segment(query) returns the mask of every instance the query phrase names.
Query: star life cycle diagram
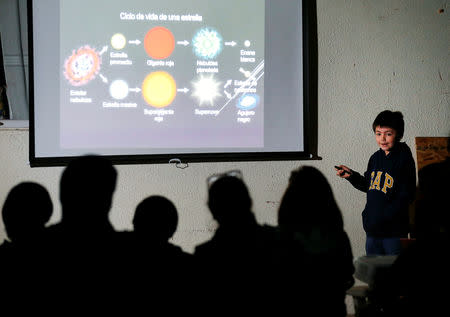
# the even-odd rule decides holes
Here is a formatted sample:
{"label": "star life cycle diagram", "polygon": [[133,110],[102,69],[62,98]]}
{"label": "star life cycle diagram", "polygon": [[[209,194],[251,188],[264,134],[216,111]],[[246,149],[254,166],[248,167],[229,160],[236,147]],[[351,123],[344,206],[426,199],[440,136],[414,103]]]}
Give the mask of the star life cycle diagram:
{"label": "star life cycle diagram", "polygon": [[[229,138],[238,140],[226,143],[229,147],[263,146],[264,102],[264,14],[260,17],[254,17],[254,6],[259,6],[260,11],[264,12],[264,4],[257,0],[250,1],[240,14],[241,21],[237,20],[232,6],[240,1],[232,0],[226,4],[230,10],[225,12],[212,9],[194,11],[170,8],[146,9],[131,6],[133,10],[125,8],[99,13],[96,25],[88,32],[80,31],[78,36],[75,26],[68,24],[64,30],[73,35],[70,42],[61,34],[61,105],[61,122],[81,109],[86,116],[94,115],[100,120],[111,120],[111,126],[118,120],[111,112],[118,112],[123,120],[131,120],[128,128],[144,134],[146,127],[154,129],[165,125],[165,129],[176,126],[177,131],[182,127],[189,136],[189,129],[196,130],[192,134],[198,136],[198,130],[204,128],[206,132],[217,127],[217,134],[227,133]],[[214,147],[213,141],[187,143],[185,147],[196,146]],[[238,133],[249,133],[254,141],[240,143]],[[166,145],[159,143],[155,146],[181,146],[175,142],[168,141]],[[108,15],[110,22],[102,24],[103,15]],[[200,3],[211,5],[208,1],[196,1]],[[144,146],[146,142],[137,144],[129,146]],[[166,130],[168,138],[172,135]]]}

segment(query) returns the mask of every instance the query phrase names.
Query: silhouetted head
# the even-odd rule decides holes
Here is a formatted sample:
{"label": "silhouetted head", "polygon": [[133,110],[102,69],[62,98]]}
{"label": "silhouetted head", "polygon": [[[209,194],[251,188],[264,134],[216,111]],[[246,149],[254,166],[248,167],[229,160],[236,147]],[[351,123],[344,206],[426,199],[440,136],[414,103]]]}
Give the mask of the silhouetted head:
{"label": "silhouetted head", "polygon": [[167,242],[172,237],[176,230],[178,222],[178,214],[175,205],[167,198],[160,196],[150,196],[139,203],[135,211],[133,220],[134,232],[141,238],[155,242]]}
{"label": "silhouetted head", "polygon": [[28,241],[35,238],[43,231],[53,212],[53,205],[49,193],[42,185],[32,182],[24,182],[13,187],[7,196],[2,211],[3,220],[7,234],[10,240],[14,242]]}
{"label": "silhouetted head", "polygon": [[103,157],[92,155],[87,155],[75,159],[70,162],[63,172],[60,183],[60,200],[62,204],[63,216],[63,220],[83,219],[84,221],[103,220],[107,219],[107,215],[111,207],[113,195],[116,186],[117,172],[109,159]]}
{"label": "silhouetted head", "polygon": [[299,231],[307,230],[313,227],[324,227],[337,230],[343,230],[343,221],[341,213],[334,198],[331,187],[323,174],[316,168],[309,166],[304,166],[292,171],[289,181],[289,184],[282,198],[278,215],[278,224],[288,230]]}
{"label": "silhouetted head", "polygon": [[237,225],[246,222],[252,214],[251,210],[252,202],[247,187],[241,178],[231,176],[224,176],[219,178],[210,186],[208,196],[208,206],[213,216],[220,225]]}

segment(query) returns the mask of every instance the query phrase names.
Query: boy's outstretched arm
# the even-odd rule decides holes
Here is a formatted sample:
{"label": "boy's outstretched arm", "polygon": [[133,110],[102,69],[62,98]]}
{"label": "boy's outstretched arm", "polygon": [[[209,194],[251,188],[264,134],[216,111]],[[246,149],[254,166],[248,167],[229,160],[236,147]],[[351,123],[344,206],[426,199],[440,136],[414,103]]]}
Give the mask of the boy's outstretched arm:
{"label": "boy's outstretched arm", "polygon": [[352,170],[346,166],[344,165],[337,165],[336,167],[335,165],[336,175],[338,176],[346,179],[350,177],[352,173]]}
{"label": "boy's outstretched arm", "polygon": [[367,192],[368,188],[368,182],[365,176],[363,176],[344,165],[339,165],[335,166],[336,171],[336,175],[342,178],[346,179],[357,189],[364,192]]}

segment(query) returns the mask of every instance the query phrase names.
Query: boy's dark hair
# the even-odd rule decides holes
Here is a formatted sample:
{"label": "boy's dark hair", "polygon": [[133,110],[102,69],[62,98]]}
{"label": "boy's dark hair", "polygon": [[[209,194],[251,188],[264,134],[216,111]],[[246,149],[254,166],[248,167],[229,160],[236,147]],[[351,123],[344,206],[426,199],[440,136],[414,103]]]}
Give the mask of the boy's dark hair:
{"label": "boy's dark hair", "polygon": [[404,132],[404,125],[403,114],[399,111],[394,111],[386,110],[379,113],[375,119],[372,125],[373,131],[375,132],[376,127],[380,126],[381,127],[388,127],[394,129],[397,134],[396,140],[401,140],[403,136]]}

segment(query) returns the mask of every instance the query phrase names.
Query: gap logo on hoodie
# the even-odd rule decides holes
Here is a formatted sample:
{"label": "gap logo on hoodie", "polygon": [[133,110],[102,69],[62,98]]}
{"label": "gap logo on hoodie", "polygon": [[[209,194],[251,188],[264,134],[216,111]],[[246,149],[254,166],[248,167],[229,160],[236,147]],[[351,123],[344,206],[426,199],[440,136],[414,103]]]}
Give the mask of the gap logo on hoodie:
{"label": "gap logo on hoodie", "polygon": [[[385,172],[381,171],[372,171],[371,174],[371,179],[370,183],[369,190],[380,190],[384,193],[386,194],[388,190],[392,188],[394,184],[394,180],[392,176]],[[383,183],[381,186],[381,181],[383,178]],[[384,178],[383,176],[384,173]]]}

